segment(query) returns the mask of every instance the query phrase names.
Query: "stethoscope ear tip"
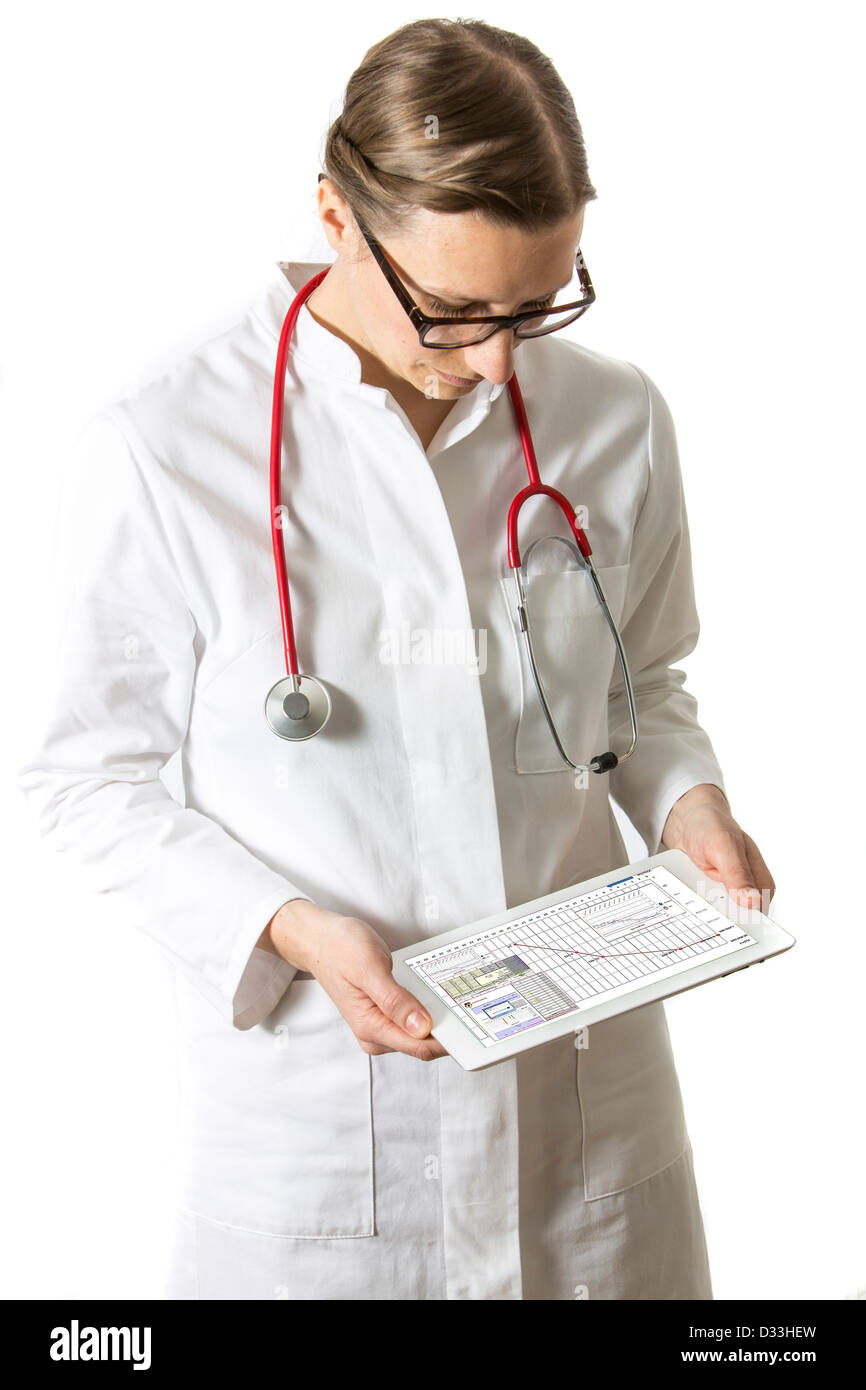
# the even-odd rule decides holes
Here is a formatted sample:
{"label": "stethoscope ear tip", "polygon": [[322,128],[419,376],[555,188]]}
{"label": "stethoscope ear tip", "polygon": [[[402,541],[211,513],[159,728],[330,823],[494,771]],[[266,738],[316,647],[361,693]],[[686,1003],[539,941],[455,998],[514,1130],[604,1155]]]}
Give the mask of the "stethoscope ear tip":
{"label": "stethoscope ear tip", "polygon": [[595,756],[591,761],[592,770],[597,773],[602,773],[611,771],[617,767],[620,760],[618,756],[611,751],[608,751],[603,754]]}
{"label": "stethoscope ear tip", "polygon": [[301,674],[296,677],[287,676],[276,682],[269,692],[265,704],[265,716],[270,727],[279,737],[292,741],[302,741],[310,738],[321,731],[328,721],[332,709],[330,697],[324,685],[313,676]]}

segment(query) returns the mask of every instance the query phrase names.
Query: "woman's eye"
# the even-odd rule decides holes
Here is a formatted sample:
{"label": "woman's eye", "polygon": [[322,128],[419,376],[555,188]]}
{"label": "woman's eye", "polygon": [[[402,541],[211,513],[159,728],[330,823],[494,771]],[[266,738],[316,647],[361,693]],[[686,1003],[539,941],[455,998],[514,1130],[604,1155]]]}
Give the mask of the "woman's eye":
{"label": "woman's eye", "polygon": [[434,300],[430,300],[430,305],[432,312],[437,316],[452,317],[459,317],[464,315],[465,311],[461,308],[455,308],[452,306],[446,305]]}
{"label": "woman's eye", "polygon": [[[433,315],[440,317],[470,317],[464,308],[456,308],[431,299],[430,305]],[[529,312],[549,308],[554,300],[550,296],[547,300],[526,305],[522,312]]]}

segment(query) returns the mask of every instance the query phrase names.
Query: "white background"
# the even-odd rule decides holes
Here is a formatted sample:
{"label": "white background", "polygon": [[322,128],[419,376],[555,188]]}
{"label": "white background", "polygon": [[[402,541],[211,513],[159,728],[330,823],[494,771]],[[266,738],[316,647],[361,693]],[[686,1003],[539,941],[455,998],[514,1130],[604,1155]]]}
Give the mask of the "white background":
{"label": "white background", "polygon": [[[773,914],[799,941],[786,957],[674,999],[666,1006],[681,1077],[718,1299],[864,1297],[863,975],[862,513],[863,112],[856,103],[863,39],[855,3],[617,3],[566,5],[490,3],[470,15],[528,34],[553,60],[576,99],[599,199],[588,207],[582,246],[599,296],[576,335],[589,346],[642,365],[666,396],[676,423],[689,513],[702,641],[685,665],[740,823],[758,842],[778,885]],[[50,549],[55,490],[69,440],[93,413],[235,318],[277,259],[330,259],[313,214],[320,150],[350,74],[369,45],[428,8],[389,4],[304,9],[268,0],[232,4],[77,0],[7,10],[0,70],[4,215],[0,283],[5,689],[2,802],[6,931],[2,934],[3,1296],[159,1298],[173,1199],[175,1081],[167,968],[148,939],[115,925],[104,901],[88,897],[37,837],[12,775],[39,729],[39,693],[51,667]]]}

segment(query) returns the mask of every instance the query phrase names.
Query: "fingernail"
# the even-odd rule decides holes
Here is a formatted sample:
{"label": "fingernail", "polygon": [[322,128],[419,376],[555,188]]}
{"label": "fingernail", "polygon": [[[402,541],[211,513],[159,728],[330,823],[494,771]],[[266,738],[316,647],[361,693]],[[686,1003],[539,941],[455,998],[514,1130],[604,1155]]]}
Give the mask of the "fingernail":
{"label": "fingernail", "polygon": [[417,1011],[413,1011],[408,1017],[407,1022],[407,1030],[412,1034],[419,1037],[425,1036],[429,1030],[430,1024],[430,1019]]}

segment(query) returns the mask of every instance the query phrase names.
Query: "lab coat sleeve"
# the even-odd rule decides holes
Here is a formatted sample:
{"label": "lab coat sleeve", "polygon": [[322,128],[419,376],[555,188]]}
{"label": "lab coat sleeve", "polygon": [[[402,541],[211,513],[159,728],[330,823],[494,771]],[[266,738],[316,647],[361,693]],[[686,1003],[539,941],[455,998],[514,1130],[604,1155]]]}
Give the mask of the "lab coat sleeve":
{"label": "lab coat sleeve", "polygon": [[249,1029],[272,1011],[296,973],[293,967],[255,944],[273,914],[288,899],[305,896],[302,890],[257,858],[215,820],[175,800],[158,774],[185,738],[195,671],[195,626],[145,473],[110,409],[92,420],[79,436],[61,478],[56,531],[54,592],[60,606],[56,672],[38,745],[18,771],[19,782],[47,842],[70,860],[79,879],[97,893],[108,895],[124,917],[151,936],[174,963],[236,1028]]}
{"label": "lab coat sleeve", "polygon": [[[675,801],[693,786],[710,782],[725,792],[722,772],[707,734],[698,722],[697,700],[684,686],[685,672],[673,666],[695,649],[700,629],[694,594],[688,524],[674,423],[668,405],[654,382],[636,366],[645,386],[648,400],[648,483],[634,530],[621,634],[635,691],[639,736],[636,751],[610,774],[610,792],[642,837],[651,856],[664,850],[661,837],[667,817]],[[613,750],[629,746],[631,729],[622,673],[617,661],[609,695],[609,725]]]}

